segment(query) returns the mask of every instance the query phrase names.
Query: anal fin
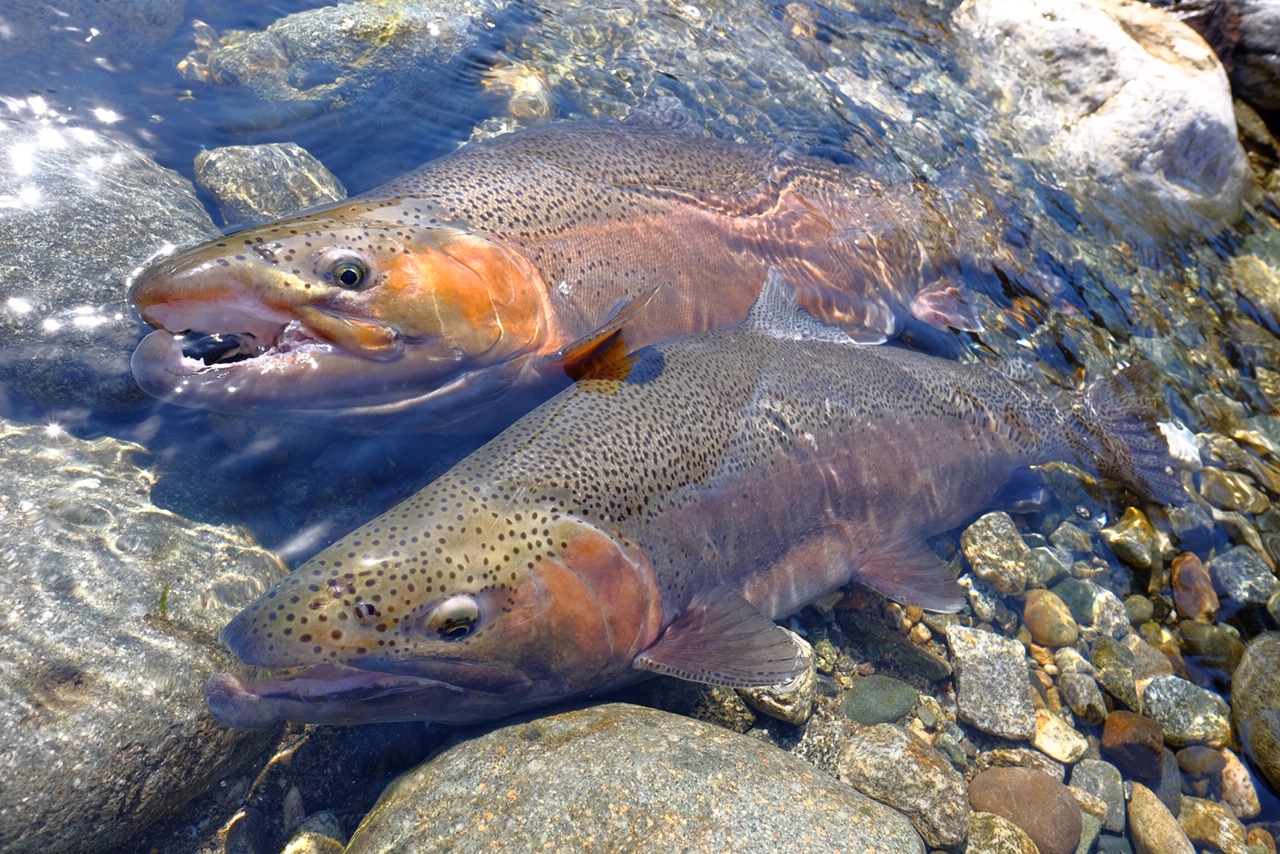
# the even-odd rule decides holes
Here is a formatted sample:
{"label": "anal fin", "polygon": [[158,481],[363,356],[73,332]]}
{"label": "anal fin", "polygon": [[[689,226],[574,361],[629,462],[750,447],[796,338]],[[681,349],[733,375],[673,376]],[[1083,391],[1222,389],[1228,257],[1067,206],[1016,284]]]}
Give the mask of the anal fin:
{"label": "anal fin", "polygon": [[724,586],[714,586],[699,592],[652,646],[640,653],[632,663],[635,668],[702,683],[735,687],[755,687],[777,685],[791,680],[808,667],[809,661],[788,633],[768,619],[738,593]]}
{"label": "anal fin", "polygon": [[951,613],[959,611],[967,601],[964,592],[956,582],[946,564],[920,540],[874,548],[865,553],[853,579],[902,604],[913,605],[932,611]]}

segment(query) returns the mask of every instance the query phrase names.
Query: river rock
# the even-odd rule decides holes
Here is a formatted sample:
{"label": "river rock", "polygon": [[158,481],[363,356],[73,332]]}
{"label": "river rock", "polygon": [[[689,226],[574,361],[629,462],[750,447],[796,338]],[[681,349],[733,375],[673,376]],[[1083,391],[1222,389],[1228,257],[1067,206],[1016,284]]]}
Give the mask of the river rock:
{"label": "river rock", "polygon": [[1194,848],[1172,813],[1150,789],[1139,783],[1133,783],[1129,806],[1130,830],[1137,854],[1195,854]]}
{"label": "river rock", "polygon": [[1119,768],[1107,762],[1093,759],[1083,759],[1072,768],[1070,782],[1071,786],[1079,788],[1099,798],[1106,804],[1107,813],[1102,825],[1103,829],[1115,833],[1123,833],[1125,826],[1125,807],[1123,781]]}
{"label": "river rock", "polygon": [[133,463],[138,447],[106,438],[88,442],[0,421],[0,602],[0,671],[0,758],[6,795],[0,801],[0,850],[95,851],[114,847],[201,792],[263,746],[272,733],[226,729],[208,716],[203,682],[230,661],[217,642],[217,634],[235,612],[262,593],[283,571],[277,560],[236,531],[185,520],[150,504],[151,475]]}
{"label": "river rock", "polygon": [[195,158],[196,182],[216,199],[225,224],[246,225],[284,217],[313,206],[344,199],[347,194],[340,181],[311,154],[294,143],[272,143],[252,146],[229,146],[201,151]]}
{"label": "river rock", "polygon": [[1280,790],[1280,633],[1267,633],[1256,636],[1248,645],[1246,651],[1234,675],[1232,690],[1233,715],[1244,752],[1276,789]]}
{"label": "river rock", "polygon": [[1077,200],[1095,199],[1099,213],[1121,228],[1135,226],[1151,234],[1213,233],[1239,214],[1248,176],[1247,160],[1237,137],[1229,85],[1218,58],[1200,36],[1167,12],[1142,4],[1108,0],[1042,0],[1012,4],[995,0],[966,0],[953,15],[957,26],[973,39],[973,68],[1008,92],[1008,103],[1017,107],[1029,154],[1046,162],[1075,186]]}
{"label": "river rock", "polygon": [[1121,643],[1109,637],[1102,637],[1093,646],[1091,662],[1095,670],[1099,684],[1124,708],[1137,711],[1139,705],[1134,676],[1135,659],[1133,653]]}
{"label": "river rock", "polygon": [[1038,771],[1021,768],[992,768],[977,775],[969,784],[969,798],[974,810],[994,813],[1008,819],[1028,834],[1042,854],[1074,854],[1081,836],[1081,808],[1065,785]]}
{"label": "river rock", "polygon": [[1236,0],[1232,4],[1238,16],[1240,36],[1233,54],[1232,84],[1244,99],[1255,106],[1265,110],[1280,110],[1280,35],[1280,4],[1272,0]]}
{"label": "river rock", "polygon": [[1164,737],[1159,723],[1148,717],[1118,709],[1107,716],[1101,740],[1101,754],[1127,774],[1147,778],[1159,777],[1163,771]]}
{"label": "river rock", "polygon": [[1143,697],[1144,712],[1160,724],[1166,741],[1173,746],[1183,746],[1200,742],[1217,748],[1226,745],[1231,739],[1230,709],[1225,702],[1215,694],[1175,675],[1164,675],[1153,679],[1146,687]]}
{"label": "river rock", "polygon": [[128,362],[143,330],[126,302],[126,278],[162,245],[194,242],[217,232],[188,182],[127,143],[85,128],[26,119],[0,118],[0,148],[7,152],[6,168],[0,168],[0,244],[6,248],[0,258],[0,390],[43,411],[91,406],[122,411],[149,404],[150,399],[134,384]]}
{"label": "river rock", "polygon": [[1225,766],[1222,772],[1222,801],[1240,820],[1249,819],[1259,815],[1261,806],[1252,776],[1238,756],[1230,748],[1221,748],[1220,752],[1225,760]]}
{"label": "river rock", "polygon": [[965,851],[969,854],[1040,854],[1038,849],[1030,837],[1015,824],[1002,816],[987,812],[975,811],[971,815]]}
{"label": "river rock", "polygon": [[1078,625],[1073,617],[1072,612],[1057,594],[1047,589],[1036,589],[1026,591],[1024,621],[1034,642],[1043,646],[1056,647],[1073,645],[1079,637]]}
{"label": "river rock", "polygon": [[1036,733],[1032,741],[1034,746],[1053,759],[1068,764],[1075,762],[1087,751],[1088,743],[1082,735],[1057,715],[1042,709],[1036,709]]}
{"label": "river rock", "polygon": [[1246,854],[1246,831],[1244,825],[1222,805],[1214,801],[1184,795],[1182,799],[1182,807],[1177,817],[1179,825],[1193,844],[1228,854]]}
{"label": "river rock", "polygon": [[1182,552],[1171,563],[1172,590],[1176,608],[1179,614],[1189,620],[1203,622],[1211,622],[1219,607],[1219,601],[1208,571],[1197,555],[1190,552]]}
{"label": "river rock", "polygon": [[908,714],[918,698],[919,692],[906,682],[879,673],[868,676],[852,678],[844,700],[844,711],[847,718],[863,725],[871,725],[898,721]]}
{"label": "river rock", "polygon": [[1146,516],[1138,508],[1130,507],[1125,509],[1123,516],[1116,524],[1103,528],[1100,532],[1103,538],[1122,561],[1140,570],[1148,571],[1161,565],[1161,555],[1155,532]]}
{"label": "river rock", "polygon": [[964,841],[969,821],[969,805],[964,779],[937,750],[900,727],[888,723],[877,725],[857,733],[848,740],[838,760],[839,778],[861,792],[907,815],[928,846],[949,847]]}
{"label": "river rock", "polygon": [[947,627],[946,635],[954,660],[958,712],[961,719],[990,734],[1016,740],[1030,739],[1035,735],[1036,720],[1024,649],[1019,643],[983,630],[952,625]]}
{"label": "river rock", "polygon": [[786,629],[799,649],[804,653],[809,666],[794,677],[781,685],[736,689],[739,696],[753,709],[775,719],[795,725],[803,725],[812,714],[817,693],[816,666],[812,647],[809,642],[795,633]]}
{"label": "river rock", "polygon": [[[420,139],[440,139],[451,131],[456,138],[465,138],[474,101],[481,95],[478,76],[469,70],[479,52],[499,46],[493,19],[498,4],[489,0],[441,0],[430,3],[357,2],[299,11],[276,20],[260,32],[230,31],[220,34],[203,24],[196,26],[196,48],[178,67],[187,79],[212,86],[224,107],[222,120],[232,132],[263,134],[282,128],[289,135],[272,141],[306,138],[309,151],[332,168],[343,164],[345,174],[356,174],[363,185],[373,186],[425,161]],[[367,158],[368,148],[349,146],[352,127],[366,139],[378,139],[379,158]],[[359,164],[357,156],[374,162]]]}
{"label": "river rock", "polygon": [[1105,701],[1095,679],[1087,673],[1061,673],[1058,682],[1058,688],[1063,700],[1073,713],[1089,724],[1096,725],[1103,723],[1107,714]]}
{"label": "river rock", "polygon": [[925,852],[908,818],[824,774],[813,766],[760,741],[668,713],[622,704],[608,704],[510,724],[458,742],[390,784],[353,835],[347,853],[450,848],[457,850],[533,850],[551,846],[561,849],[745,850],[767,839],[804,839],[807,851],[869,850]]}
{"label": "river rock", "polygon": [[1280,583],[1255,550],[1247,546],[1236,546],[1210,560],[1209,569],[1212,575],[1228,597],[1242,604],[1265,604],[1280,587]]}
{"label": "river rock", "polygon": [[1003,512],[992,512],[981,517],[962,532],[961,548],[975,575],[1002,593],[1013,595],[1022,595],[1027,583],[1026,567],[1030,559],[1031,548],[1026,544],[1010,516]]}

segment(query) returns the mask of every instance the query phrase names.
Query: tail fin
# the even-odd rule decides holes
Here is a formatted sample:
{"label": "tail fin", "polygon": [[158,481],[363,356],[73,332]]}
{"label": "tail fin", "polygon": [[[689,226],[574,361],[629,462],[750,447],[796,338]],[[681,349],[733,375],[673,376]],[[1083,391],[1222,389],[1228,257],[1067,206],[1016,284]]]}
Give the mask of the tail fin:
{"label": "tail fin", "polygon": [[1186,503],[1187,497],[1166,441],[1157,423],[1156,400],[1151,388],[1156,375],[1151,363],[1134,364],[1110,377],[1093,382],[1074,400],[1071,409],[1074,417],[1068,429],[1068,437],[1074,451],[1082,462],[1090,465],[1102,476],[1113,479],[1146,498],[1165,504]]}

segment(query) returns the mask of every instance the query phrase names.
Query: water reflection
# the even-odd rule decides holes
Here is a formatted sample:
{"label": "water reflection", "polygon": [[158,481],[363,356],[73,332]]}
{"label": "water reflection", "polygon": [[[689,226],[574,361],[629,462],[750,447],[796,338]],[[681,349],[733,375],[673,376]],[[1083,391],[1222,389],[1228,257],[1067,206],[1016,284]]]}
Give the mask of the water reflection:
{"label": "water reflection", "polygon": [[[185,518],[218,525],[242,524],[292,564],[398,501],[477,445],[481,438],[360,437],[191,411],[156,403],[136,390],[127,362],[143,330],[125,303],[122,282],[163,245],[189,245],[214,233],[210,198],[155,164],[191,179],[195,152],[226,145],[291,140],[317,155],[356,193],[468,140],[549,118],[622,117],[640,108],[715,136],[766,145],[793,144],[897,186],[919,187],[957,232],[946,239],[976,248],[958,274],[975,293],[985,332],[960,336],[909,328],[907,345],[966,360],[1027,363],[1037,382],[1067,388],[1140,358],[1158,365],[1170,413],[1188,425],[1211,470],[1229,473],[1177,530],[1180,548],[1204,553],[1236,543],[1251,544],[1264,561],[1276,557],[1280,518],[1267,504],[1279,494],[1280,306],[1275,299],[1280,237],[1266,208],[1252,209],[1221,236],[1179,237],[1189,220],[1147,205],[1142,186],[1114,193],[1049,155],[1061,119],[1001,75],[1019,64],[971,54],[974,44],[958,35],[950,4],[861,3],[847,8],[757,2],[561,4],[547,9],[520,4],[461,37],[457,56],[433,66],[400,62],[411,53],[391,37],[372,71],[349,59],[372,56],[369,42],[307,54],[301,34],[334,18],[276,21],[319,4],[228,4],[209,1],[165,6],[154,20],[105,18],[96,3],[32,24],[0,15],[0,38],[12,48],[0,93],[0,416],[36,426],[50,446],[103,435],[140,444],[154,503]],[[1065,519],[1094,534],[1117,516],[1093,499],[1026,514],[1025,521],[1045,542]],[[441,46],[426,21],[365,4],[360,12],[381,38],[403,19],[418,42]],[[1165,608],[1166,578],[1135,576],[1113,556],[1103,559],[1116,590],[1131,586]],[[1244,640],[1276,623],[1263,607],[1237,607],[1221,618]],[[234,574],[209,597],[212,603],[249,595]],[[1176,622],[1147,637],[1177,653]],[[135,531],[113,539],[120,552],[147,551]],[[46,577],[58,596],[77,592],[72,575]],[[1280,817],[1272,795],[1263,790],[1264,819]],[[1055,491],[1069,496],[1067,478],[1050,479]],[[1222,688],[1220,671],[1202,680]]]}

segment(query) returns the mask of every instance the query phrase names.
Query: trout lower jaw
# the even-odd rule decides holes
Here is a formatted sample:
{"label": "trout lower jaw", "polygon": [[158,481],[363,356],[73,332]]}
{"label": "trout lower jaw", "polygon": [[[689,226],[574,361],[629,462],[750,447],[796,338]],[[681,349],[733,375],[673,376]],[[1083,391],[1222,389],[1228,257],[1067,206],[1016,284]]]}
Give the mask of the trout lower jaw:
{"label": "trout lower jaw", "polygon": [[257,729],[285,720],[305,723],[338,724],[417,719],[444,722],[464,722],[500,716],[542,701],[521,702],[534,686],[533,681],[504,671],[503,690],[489,692],[426,677],[357,669],[339,664],[321,664],[276,679],[248,680],[229,673],[215,673],[206,684],[206,698],[213,717],[229,727]]}

